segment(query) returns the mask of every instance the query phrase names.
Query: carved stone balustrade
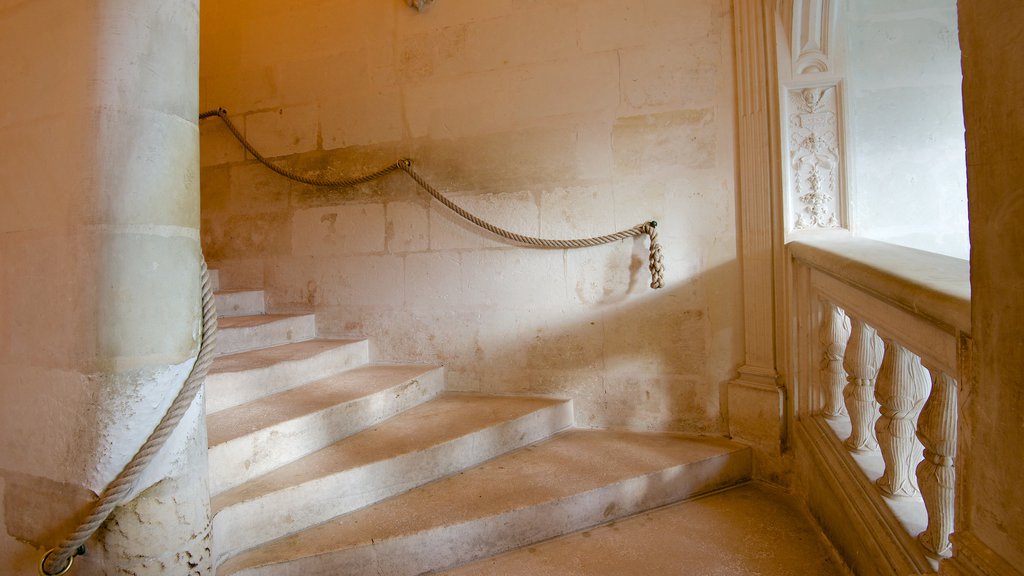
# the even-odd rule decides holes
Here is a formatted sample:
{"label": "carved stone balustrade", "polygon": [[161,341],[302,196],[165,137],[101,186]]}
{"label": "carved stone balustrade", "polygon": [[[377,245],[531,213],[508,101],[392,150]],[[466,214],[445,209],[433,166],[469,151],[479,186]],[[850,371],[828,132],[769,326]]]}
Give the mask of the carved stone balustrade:
{"label": "carved stone balustrade", "polygon": [[957,444],[957,382],[970,360],[971,313],[968,262],[876,241],[818,232],[786,245],[791,258],[789,277],[792,389],[794,396],[794,451],[809,507],[859,574],[944,574],[945,557],[953,568],[965,549],[965,538],[950,539],[955,513],[963,514],[965,503],[957,499],[956,466],[979,456]]}
{"label": "carved stone balustrade", "polygon": [[851,435],[845,441],[847,448],[853,451],[864,451],[877,449],[878,445],[875,435],[874,423],[878,415],[878,405],[874,396],[874,387],[884,351],[883,343],[877,335],[876,330],[862,320],[852,318],[851,334],[844,358],[844,367],[848,375],[848,382],[844,390],[845,403],[851,422]]}
{"label": "carved stone balustrade", "polygon": [[957,439],[957,381],[945,373],[932,371],[932,392],[920,415],[917,428],[917,435],[924,447],[924,458],[917,468],[916,475],[928,514],[928,526],[919,536],[920,541],[931,554],[943,558],[951,556],[952,550],[950,535],[953,530],[955,495],[955,462]]}
{"label": "carved stone balustrade", "polygon": [[898,343],[885,339],[885,354],[875,387],[875,398],[880,407],[880,416],[875,425],[876,435],[885,465],[884,473],[877,481],[878,487],[885,495],[895,497],[911,497],[918,495],[918,488],[913,469],[922,456],[916,437],[917,419],[924,405],[931,387],[928,371],[922,366],[920,358]]}
{"label": "carved stone balustrade", "polygon": [[850,321],[842,309],[830,302],[825,302],[823,319],[819,335],[823,350],[822,367],[820,371],[820,379],[824,400],[823,415],[830,418],[841,418],[848,414],[844,403],[843,390],[847,382],[847,374],[843,366],[843,359],[851,331]]}

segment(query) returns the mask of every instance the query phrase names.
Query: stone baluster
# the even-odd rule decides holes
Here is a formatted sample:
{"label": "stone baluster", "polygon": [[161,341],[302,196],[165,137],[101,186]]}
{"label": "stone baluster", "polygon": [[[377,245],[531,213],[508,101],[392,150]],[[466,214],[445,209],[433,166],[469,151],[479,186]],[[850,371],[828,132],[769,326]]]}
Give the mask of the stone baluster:
{"label": "stone baluster", "polygon": [[852,430],[850,436],[845,442],[847,448],[853,451],[865,451],[877,449],[878,445],[875,436],[874,423],[878,413],[878,405],[874,397],[875,382],[884,351],[882,341],[877,335],[876,330],[861,320],[852,317],[851,322],[851,335],[846,351],[843,364],[848,376],[848,382],[844,390],[845,403],[850,416]]}
{"label": "stone baluster", "polygon": [[851,332],[850,321],[841,308],[830,302],[825,302],[823,319],[819,333],[820,341],[823,347],[823,356],[820,373],[820,387],[824,398],[823,415],[830,418],[844,417],[847,413],[843,400],[843,390],[847,381],[847,374],[843,367],[843,358]]}
{"label": "stone baluster", "polygon": [[917,420],[930,391],[931,383],[928,372],[921,364],[920,358],[898,343],[890,340],[885,340],[885,352],[875,388],[875,398],[880,407],[880,416],[875,425],[876,435],[885,464],[884,474],[877,480],[877,485],[884,495],[895,497],[912,497],[919,493],[913,470],[921,455],[916,436]]}
{"label": "stone baluster", "polygon": [[951,556],[952,549],[949,537],[953,530],[955,486],[955,459],[957,439],[957,381],[945,373],[932,371],[932,392],[919,417],[917,435],[924,447],[924,458],[917,468],[917,478],[928,515],[927,529],[919,535],[919,539],[928,552],[937,557],[946,558]]}

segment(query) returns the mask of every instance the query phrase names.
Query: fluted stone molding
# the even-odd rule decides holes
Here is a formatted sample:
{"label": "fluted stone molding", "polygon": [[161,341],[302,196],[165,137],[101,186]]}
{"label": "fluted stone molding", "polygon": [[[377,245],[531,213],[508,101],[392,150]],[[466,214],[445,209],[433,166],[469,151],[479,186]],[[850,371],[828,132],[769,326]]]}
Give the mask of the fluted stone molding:
{"label": "fluted stone molding", "polygon": [[844,444],[852,451],[866,451],[878,449],[878,445],[875,435],[874,423],[878,415],[878,404],[874,397],[874,387],[884,352],[884,346],[875,329],[863,321],[856,318],[851,318],[851,335],[846,351],[843,364],[848,376],[848,381],[844,391],[844,398],[851,422],[851,434]]}
{"label": "fluted stone molding", "polygon": [[784,349],[781,345],[785,324],[777,317],[783,302],[781,280],[784,276],[784,227],[780,216],[782,208],[782,160],[776,44],[776,2],[734,0],[732,4],[736,66],[736,107],[738,138],[738,194],[737,203],[740,259],[743,279],[744,359],[737,376],[728,386],[729,431],[733,437],[750,443],[758,449],[759,469],[762,473],[775,474],[769,470],[780,465],[778,458],[787,443],[786,393],[779,375]]}
{"label": "fluted stone molding", "polygon": [[879,405],[880,414],[875,426],[876,436],[885,464],[883,475],[875,482],[884,495],[895,497],[912,497],[918,495],[918,487],[913,470],[920,457],[916,435],[917,419],[924,405],[931,387],[931,381],[928,372],[922,365],[919,357],[897,342],[885,339],[885,353],[875,387],[875,398]]}
{"label": "fluted stone molding", "polygon": [[824,401],[822,415],[831,418],[839,418],[847,415],[843,395],[843,390],[847,382],[847,374],[843,367],[843,359],[851,332],[850,320],[841,308],[830,302],[824,302],[824,313],[819,335],[823,350],[823,355],[820,373],[820,386]]}
{"label": "fluted stone molding", "polygon": [[745,344],[746,362],[739,372],[770,381],[777,378],[775,294],[776,270],[776,254],[781,248],[781,230],[776,230],[781,173],[779,150],[772,145],[779,131],[775,77],[774,71],[766,70],[766,63],[773,61],[775,57],[771,50],[774,40],[768,32],[774,30],[774,15],[770,7],[772,3],[737,1],[733,3],[737,38],[737,80],[738,88],[737,109],[740,134],[739,204],[744,291]]}
{"label": "fluted stone molding", "polygon": [[954,526],[955,494],[955,462],[957,439],[957,381],[946,373],[933,371],[931,393],[920,414],[917,429],[917,437],[924,446],[924,458],[917,467],[916,474],[921,494],[928,512],[928,523],[926,529],[919,534],[919,539],[927,551],[936,557],[947,558],[953,553],[950,538]]}

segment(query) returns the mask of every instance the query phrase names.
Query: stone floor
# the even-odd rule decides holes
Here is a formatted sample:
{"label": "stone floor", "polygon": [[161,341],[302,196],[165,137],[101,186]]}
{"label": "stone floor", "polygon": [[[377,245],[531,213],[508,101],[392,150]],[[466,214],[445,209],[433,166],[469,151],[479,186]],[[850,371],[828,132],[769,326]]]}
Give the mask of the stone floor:
{"label": "stone floor", "polygon": [[754,575],[767,576],[838,576],[850,574],[808,516],[803,513],[790,496],[772,488],[756,484],[742,486],[695,500],[662,508],[603,526],[514,551],[447,572],[451,576],[499,575],[506,576],[536,576],[685,575],[718,576]]}

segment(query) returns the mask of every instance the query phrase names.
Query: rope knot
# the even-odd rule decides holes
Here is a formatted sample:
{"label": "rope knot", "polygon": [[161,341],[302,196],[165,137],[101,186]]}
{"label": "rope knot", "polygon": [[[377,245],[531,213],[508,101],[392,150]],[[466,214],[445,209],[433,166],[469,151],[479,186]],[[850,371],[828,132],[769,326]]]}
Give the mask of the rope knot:
{"label": "rope knot", "polygon": [[648,235],[650,239],[649,269],[651,274],[651,282],[650,287],[653,289],[659,289],[664,287],[664,271],[663,258],[661,246],[658,241],[657,224],[656,220],[643,224],[642,231]]}

